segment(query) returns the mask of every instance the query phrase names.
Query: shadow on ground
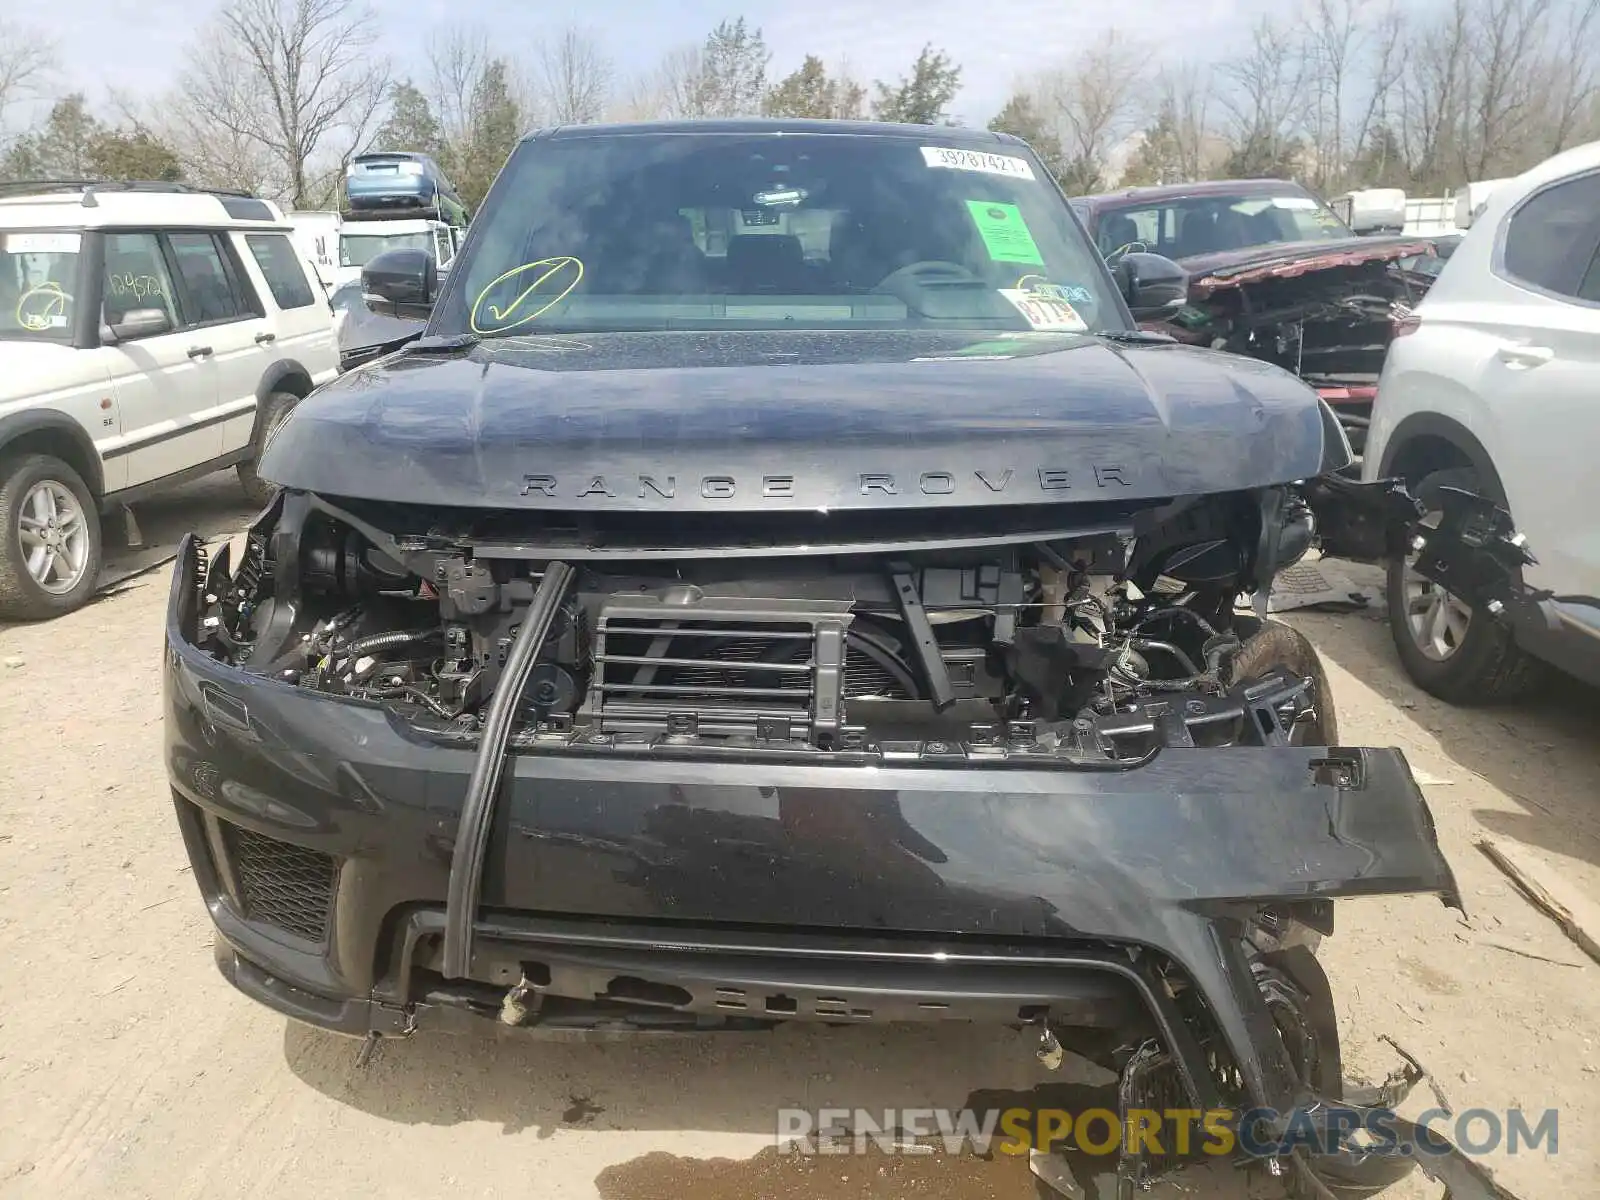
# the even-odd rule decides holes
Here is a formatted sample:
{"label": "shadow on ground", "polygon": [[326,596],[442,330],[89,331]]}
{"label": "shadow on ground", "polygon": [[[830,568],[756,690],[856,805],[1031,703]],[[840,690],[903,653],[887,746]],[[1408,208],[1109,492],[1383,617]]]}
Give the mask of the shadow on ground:
{"label": "shadow on ground", "polygon": [[[289,1023],[285,1033],[285,1060],[298,1078],[336,1101],[382,1119],[409,1124],[494,1123],[507,1135],[529,1132],[541,1140],[581,1132],[748,1134],[751,1158],[697,1158],[654,1152],[600,1170],[595,1185],[603,1200],[898,1200],[901,1196],[950,1200],[1022,1200],[1056,1193],[1040,1190],[1025,1157],[993,1149],[987,1158],[964,1153],[809,1155],[777,1151],[779,1109],[860,1108],[882,1120],[885,1109],[942,1107],[1004,1110],[1013,1107],[1115,1108],[1115,1093],[1105,1072],[1070,1057],[1059,1073],[1046,1073],[1033,1057],[1033,1039],[1022,1033],[972,1026],[830,1029],[782,1028],[770,1034],[621,1039],[602,1042],[545,1040],[487,1025],[484,1035],[426,1035],[382,1044],[366,1069],[355,1067],[357,1042]],[[1276,1181],[1219,1162],[1189,1169],[1141,1194],[1162,1200],[1280,1200],[1286,1194]],[[1111,1160],[1077,1157],[1072,1166],[1089,1199],[1112,1200]]]}
{"label": "shadow on ground", "polygon": [[[178,542],[189,531],[211,539],[243,529],[258,512],[244,497],[234,471],[230,470],[209,475],[133,506],[141,545],[128,547],[120,510],[103,518],[104,549],[97,594],[89,603],[94,604],[128,587],[143,585],[160,572],[175,556]],[[0,622],[0,631],[14,623]]]}
{"label": "shadow on ground", "polygon": [[142,545],[133,549],[123,544],[123,524],[119,513],[105,517],[106,545],[100,583],[103,592],[130,577],[172,560],[180,538],[192,531],[207,539],[244,529],[258,509],[244,498],[234,470],[215,473],[138,503],[133,509],[142,538]]}

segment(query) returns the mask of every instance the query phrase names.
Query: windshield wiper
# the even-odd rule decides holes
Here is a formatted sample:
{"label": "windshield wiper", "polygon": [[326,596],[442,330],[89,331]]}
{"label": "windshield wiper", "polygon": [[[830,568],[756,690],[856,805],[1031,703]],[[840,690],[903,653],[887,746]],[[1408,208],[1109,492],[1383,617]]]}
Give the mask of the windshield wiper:
{"label": "windshield wiper", "polygon": [[1138,329],[1131,330],[1123,329],[1105,329],[1094,331],[1093,335],[1108,340],[1136,344],[1158,344],[1173,343],[1178,340],[1170,335],[1154,331]]}
{"label": "windshield wiper", "polygon": [[400,344],[413,351],[428,353],[444,353],[469,348],[478,344],[481,340],[478,335],[470,333],[461,333],[452,335],[435,335],[429,336],[413,335]]}

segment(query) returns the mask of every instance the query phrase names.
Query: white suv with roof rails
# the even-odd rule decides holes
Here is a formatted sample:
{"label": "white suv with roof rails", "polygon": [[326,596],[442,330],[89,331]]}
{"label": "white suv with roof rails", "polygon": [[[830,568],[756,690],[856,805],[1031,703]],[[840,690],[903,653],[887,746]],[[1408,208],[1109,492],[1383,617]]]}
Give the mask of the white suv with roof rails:
{"label": "white suv with roof rails", "polygon": [[253,464],[267,437],[299,400],[338,372],[332,307],[292,240],[292,229],[276,204],[241,194],[199,191],[179,184],[25,183],[0,185],[0,618],[43,619],[73,610],[93,595],[101,557],[100,512],[219,469],[235,466],[248,497],[264,503],[273,490],[256,476]]}

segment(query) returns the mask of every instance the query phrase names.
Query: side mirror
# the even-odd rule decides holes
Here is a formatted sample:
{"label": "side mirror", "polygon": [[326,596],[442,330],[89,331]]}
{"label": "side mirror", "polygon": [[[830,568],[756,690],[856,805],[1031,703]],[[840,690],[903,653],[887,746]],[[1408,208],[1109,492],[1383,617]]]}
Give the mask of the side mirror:
{"label": "side mirror", "polygon": [[1112,271],[1135,320],[1159,320],[1174,314],[1186,303],[1188,290],[1188,275],[1178,264],[1163,256],[1144,252],[1130,252],[1118,259]]}
{"label": "side mirror", "polygon": [[169,332],[173,326],[166,313],[158,308],[130,309],[123,316],[122,320],[115,324],[103,324],[100,329],[101,339],[104,344],[111,344]]}
{"label": "side mirror", "polygon": [[386,251],[375,256],[363,266],[361,277],[363,295],[391,306],[395,317],[428,317],[438,291],[438,274],[436,264],[430,252],[422,249],[407,248]]}

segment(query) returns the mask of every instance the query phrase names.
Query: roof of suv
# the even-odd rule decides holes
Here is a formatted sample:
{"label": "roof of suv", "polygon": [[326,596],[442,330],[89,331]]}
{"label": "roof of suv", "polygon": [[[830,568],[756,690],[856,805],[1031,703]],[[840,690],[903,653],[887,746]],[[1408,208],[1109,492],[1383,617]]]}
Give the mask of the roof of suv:
{"label": "roof of suv", "polygon": [[1304,188],[1291,180],[1261,178],[1255,179],[1211,180],[1131,188],[1118,191],[1073,197],[1073,202],[1094,209],[1109,208],[1213,195],[1267,195],[1289,192],[1306,195]]}
{"label": "roof of suv", "polygon": [[1022,140],[1012,135],[980,129],[881,122],[790,118],[728,118],[719,119],[678,120],[552,127],[529,133],[528,138],[579,137],[614,135],[673,134],[780,133],[911,138],[923,140],[936,139],[943,143],[988,148],[997,144],[1024,145]]}
{"label": "roof of suv", "polygon": [[134,224],[159,228],[182,226],[260,228],[288,226],[282,210],[274,203],[243,193],[204,190],[182,184],[157,182],[29,181],[0,184],[0,226],[12,228],[100,228]]}

